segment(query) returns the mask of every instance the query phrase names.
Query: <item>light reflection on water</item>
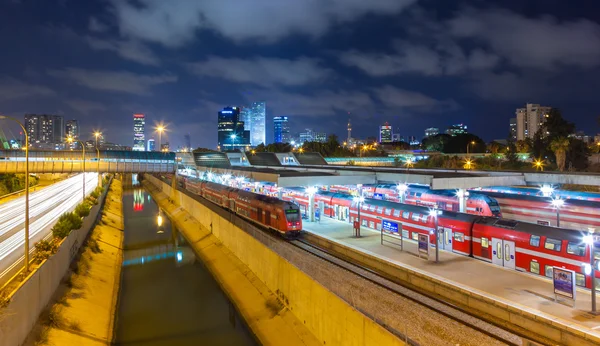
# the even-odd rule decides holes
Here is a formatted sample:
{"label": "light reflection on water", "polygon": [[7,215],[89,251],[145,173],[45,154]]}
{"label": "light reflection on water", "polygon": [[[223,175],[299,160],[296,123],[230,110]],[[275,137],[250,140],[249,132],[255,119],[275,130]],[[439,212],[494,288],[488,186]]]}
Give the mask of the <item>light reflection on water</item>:
{"label": "light reflection on water", "polygon": [[121,287],[116,325],[116,345],[255,345],[254,341],[230,303],[203,264],[197,260],[193,252],[181,238],[172,236],[170,220],[163,214],[162,226],[157,225],[158,207],[144,190],[137,190],[124,193],[125,235]]}

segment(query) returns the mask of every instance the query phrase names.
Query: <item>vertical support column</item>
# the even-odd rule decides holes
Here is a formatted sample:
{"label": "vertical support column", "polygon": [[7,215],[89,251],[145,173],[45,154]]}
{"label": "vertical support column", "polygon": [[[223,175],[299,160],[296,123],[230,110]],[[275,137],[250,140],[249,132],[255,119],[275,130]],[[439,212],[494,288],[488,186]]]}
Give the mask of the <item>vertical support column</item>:
{"label": "vertical support column", "polygon": [[462,213],[466,213],[467,210],[466,203],[468,196],[468,192],[464,189],[458,189],[457,198],[458,196],[459,206],[459,211]]}
{"label": "vertical support column", "polygon": [[175,201],[176,192],[178,187],[178,183],[177,180],[178,176],[177,174],[177,170],[175,170],[172,181],[171,188],[172,188],[171,193],[171,197],[170,195],[171,200]]}
{"label": "vertical support column", "polygon": [[282,189],[279,187],[278,186],[277,193],[278,199],[282,199]]}
{"label": "vertical support column", "polygon": [[326,191],[329,192],[330,190],[330,186],[328,185],[324,186],[326,187]]}
{"label": "vertical support column", "polygon": [[314,198],[314,193],[309,193],[309,206],[308,210],[309,214],[309,220],[310,222],[314,222],[315,221],[315,217]]}

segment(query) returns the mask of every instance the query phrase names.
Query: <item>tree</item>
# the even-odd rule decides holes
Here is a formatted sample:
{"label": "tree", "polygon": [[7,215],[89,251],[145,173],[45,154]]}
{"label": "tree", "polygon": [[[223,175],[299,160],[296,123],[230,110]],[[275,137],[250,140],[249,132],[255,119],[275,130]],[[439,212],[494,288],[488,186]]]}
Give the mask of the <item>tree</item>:
{"label": "tree", "polygon": [[517,140],[515,144],[515,148],[518,153],[530,153],[531,151],[531,141],[527,140]]}
{"label": "tree", "polygon": [[496,154],[501,150],[503,146],[499,143],[494,141],[488,144],[487,149],[490,153],[495,154]]}
{"label": "tree", "polygon": [[566,154],[569,147],[569,139],[565,137],[558,137],[553,140],[550,144],[550,149],[554,152],[557,164],[559,171],[563,172],[565,167],[566,161]]}
{"label": "tree", "polygon": [[567,153],[567,165],[571,171],[572,170],[582,171],[588,168],[589,164],[588,158],[591,151],[587,145],[582,141],[578,139],[571,138],[569,147]]}

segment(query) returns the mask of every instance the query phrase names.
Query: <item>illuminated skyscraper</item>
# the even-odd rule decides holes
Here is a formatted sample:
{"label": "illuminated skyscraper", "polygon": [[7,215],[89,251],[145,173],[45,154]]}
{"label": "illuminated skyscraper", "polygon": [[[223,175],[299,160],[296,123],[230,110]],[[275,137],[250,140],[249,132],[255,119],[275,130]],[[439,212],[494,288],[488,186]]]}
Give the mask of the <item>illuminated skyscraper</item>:
{"label": "illuminated skyscraper", "polygon": [[379,140],[381,143],[385,143],[392,142],[392,126],[387,123],[387,121],[384,125],[380,126],[380,133]]}
{"label": "illuminated skyscraper", "polygon": [[133,120],[134,124],[133,127],[134,137],[133,142],[133,146],[132,151],[146,151],[145,140],[145,114],[133,114]]}
{"label": "illuminated skyscraper", "polygon": [[240,107],[226,107],[218,113],[218,147],[223,150],[245,149],[250,143],[250,132],[245,127],[244,122],[240,120]]}
{"label": "illuminated skyscraper", "polygon": [[288,116],[277,116],[273,118],[274,126],[274,143],[289,143],[291,139],[290,137],[288,120]]}
{"label": "illuminated skyscraper", "polygon": [[155,140],[152,138],[147,141],[147,151],[155,151]]}
{"label": "illuminated skyscraper", "polygon": [[262,143],[266,145],[266,102],[254,102],[251,106],[251,125],[250,129],[251,137],[251,145],[256,146]]}
{"label": "illuminated skyscraper", "polygon": [[[65,129],[65,135],[66,137],[70,137],[75,139],[79,139],[79,128],[78,121],[76,120],[69,120],[66,122]],[[75,141],[73,141],[73,142],[69,144],[70,149],[75,149],[79,147],[79,143]]]}

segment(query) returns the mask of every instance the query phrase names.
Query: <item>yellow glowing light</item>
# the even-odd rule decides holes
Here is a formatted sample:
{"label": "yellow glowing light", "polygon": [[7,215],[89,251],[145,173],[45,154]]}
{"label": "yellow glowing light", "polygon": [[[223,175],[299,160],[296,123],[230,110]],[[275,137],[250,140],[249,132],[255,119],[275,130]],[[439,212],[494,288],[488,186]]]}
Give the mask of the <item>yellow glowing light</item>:
{"label": "yellow glowing light", "polygon": [[157,224],[159,227],[162,226],[163,222],[163,219],[161,215],[158,215],[157,218]]}
{"label": "yellow glowing light", "polygon": [[96,139],[102,135],[100,132],[96,131],[95,133],[94,131],[94,137],[95,135]]}
{"label": "yellow glowing light", "polygon": [[474,166],[474,162],[470,159],[466,159],[465,162],[464,168],[466,169],[470,169]]}
{"label": "yellow glowing light", "polygon": [[543,171],[544,163],[544,161],[540,159],[536,159],[533,164],[533,166],[537,169],[535,170],[539,170]]}
{"label": "yellow glowing light", "polygon": [[304,150],[305,149],[301,148],[297,150],[301,153],[305,152],[304,151]]}

